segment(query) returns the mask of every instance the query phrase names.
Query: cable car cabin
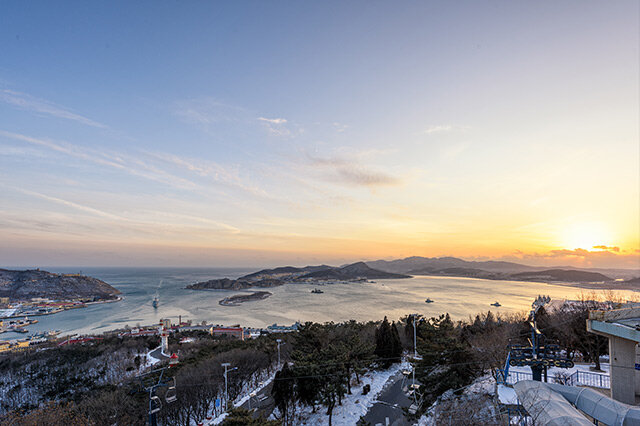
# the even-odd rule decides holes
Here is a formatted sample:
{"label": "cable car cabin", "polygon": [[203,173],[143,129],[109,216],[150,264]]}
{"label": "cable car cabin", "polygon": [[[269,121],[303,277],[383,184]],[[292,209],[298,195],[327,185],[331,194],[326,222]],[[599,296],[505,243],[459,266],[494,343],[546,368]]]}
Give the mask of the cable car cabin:
{"label": "cable car cabin", "polygon": [[157,396],[151,396],[150,401],[149,414],[154,414],[158,413],[161,409],[162,408],[162,404],[160,398]]}
{"label": "cable car cabin", "polygon": [[176,381],[174,376],[173,381],[173,385],[169,386],[165,395],[165,399],[167,403],[172,403],[176,401],[177,400]]}
{"label": "cable car cabin", "polygon": [[169,367],[175,366],[175,365],[179,363],[178,356],[174,353],[170,356],[169,361]]}

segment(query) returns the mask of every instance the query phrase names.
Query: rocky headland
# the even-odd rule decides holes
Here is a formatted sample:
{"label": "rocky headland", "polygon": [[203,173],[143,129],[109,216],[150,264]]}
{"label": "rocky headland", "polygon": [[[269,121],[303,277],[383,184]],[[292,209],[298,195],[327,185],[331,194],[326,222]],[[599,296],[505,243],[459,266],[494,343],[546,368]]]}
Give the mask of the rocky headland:
{"label": "rocky headland", "polygon": [[75,300],[79,299],[96,302],[117,300],[120,295],[120,291],[103,281],[99,279],[78,274],[58,274],[40,270],[23,270],[25,271],[0,269],[0,297],[7,297],[12,301],[27,301],[33,298],[46,298],[52,300]]}

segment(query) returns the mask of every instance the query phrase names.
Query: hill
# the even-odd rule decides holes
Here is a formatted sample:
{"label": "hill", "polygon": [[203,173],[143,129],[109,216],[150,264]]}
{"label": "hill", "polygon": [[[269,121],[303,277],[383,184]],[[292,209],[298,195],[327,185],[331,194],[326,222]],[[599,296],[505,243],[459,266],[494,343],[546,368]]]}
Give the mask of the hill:
{"label": "hill", "polygon": [[333,267],[325,265],[313,266],[308,266],[300,268],[288,266],[262,270],[246,275],[234,280],[227,278],[209,280],[188,285],[186,289],[203,290],[209,289],[238,290],[257,287],[273,287],[289,283],[295,283],[301,281],[309,282],[331,280],[352,281],[358,279],[387,279],[410,278],[410,276],[382,271],[371,268],[362,261],[341,267]]}
{"label": "hill", "polygon": [[410,274],[413,273],[418,274],[422,272],[430,272],[447,269],[456,268],[473,269],[491,272],[502,273],[513,273],[540,270],[538,269],[546,269],[511,262],[499,261],[467,261],[453,257],[429,258],[417,256],[389,261],[381,260],[366,262],[367,265],[373,268],[389,272]]}
{"label": "hill", "polygon": [[38,270],[27,270],[23,271],[0,269],[0,297],[8,297],[12,300],[28,300],[32,298],[48,298],[54,300],[73,299],[112,300],[116,299],[120,291],[101,280],[91,277],[75,274],[59,274]]}
{"label": "hill", "polygon": [[356,263],[341,267],[331,267],[324,269],[318,270],[302,276],[303,279],[307,278],[337,280],[348,280],[361,278],[368,279],[393,279],[410,278],[410,276],[408,275],[393,273],[377,270],[370,267],[365,262],[356,262]]}

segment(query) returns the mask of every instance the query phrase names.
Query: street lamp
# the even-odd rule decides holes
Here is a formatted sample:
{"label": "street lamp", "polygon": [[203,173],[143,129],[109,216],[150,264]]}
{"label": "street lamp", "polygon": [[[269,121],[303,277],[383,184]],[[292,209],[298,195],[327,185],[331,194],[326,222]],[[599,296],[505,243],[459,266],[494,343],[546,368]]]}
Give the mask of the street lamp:
{"label": "street lamp", "polygon": [[278,369],[279,369],[281,364],[280,357],[280,347],[283,343],[281,339],[276,339],[277,344],[278,356]]}
{"label": "street lamp", "polygon": [[225,390],[225,410],[229,409],[228,408],[228,378],[227,380],[228,375],[228,371],[232,371],[237,370],[237,366],[229,370],[228,368],[232,364],[228,363],[221,363],[222,364],[220,365],[224,367]]}

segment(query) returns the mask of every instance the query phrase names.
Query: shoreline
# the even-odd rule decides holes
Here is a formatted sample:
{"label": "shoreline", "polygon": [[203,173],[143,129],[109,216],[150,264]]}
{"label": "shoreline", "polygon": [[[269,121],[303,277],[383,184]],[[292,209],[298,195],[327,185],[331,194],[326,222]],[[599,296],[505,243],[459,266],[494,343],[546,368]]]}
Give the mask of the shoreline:
{"label": "shoreline", "polygon": [[109,303],[113,303],[121,301],[124,299],[124,296],[119,296],[115,299],[111,300],[104,300],[84,303],[83,306],[72,307],[66,308],[60,308],[57,310],[49,312],[41,313],[24,314],[1,317],[0,316],[0,320],[19,318],[28,317],[43,316],[54,315],[68,310],[75,309],[80,309],[85,308],[90,305],[104,304]]}
{"label": "shoreline", "polygon": [[528,280],[518,280],[495,278],[487,278],[445,275],[427,275],[417,274],[412,277],[444,278],[457,279],[463,279],[487,281],[500,281],[524,283],[530,283],[552,285],[577,288],[591,290],[600,290],[604,291],[613,290],[622,290],[640,292],[640,286],[632,284],[628,284],[624,285],[624,282],[618,282],[614,281],[610,282],[594,282],[592,283],[582,282],[546,281],[542,280],[538,281]]}

